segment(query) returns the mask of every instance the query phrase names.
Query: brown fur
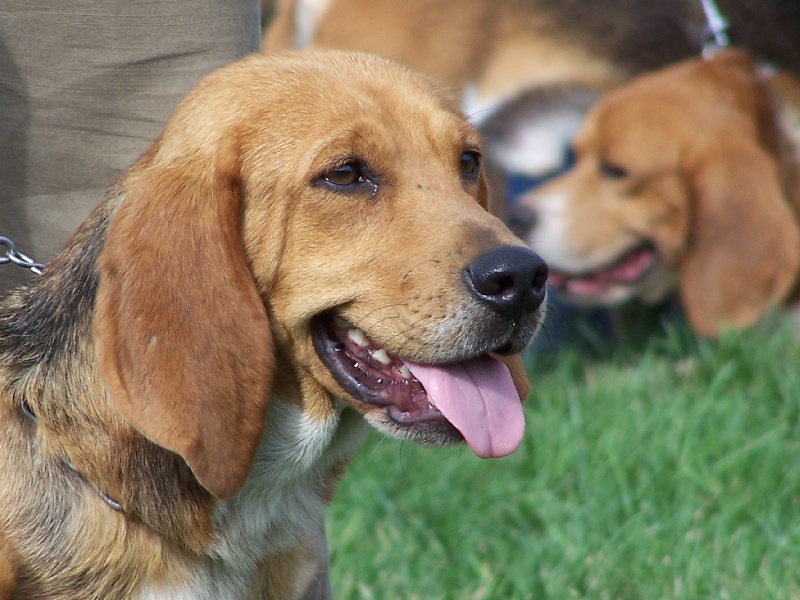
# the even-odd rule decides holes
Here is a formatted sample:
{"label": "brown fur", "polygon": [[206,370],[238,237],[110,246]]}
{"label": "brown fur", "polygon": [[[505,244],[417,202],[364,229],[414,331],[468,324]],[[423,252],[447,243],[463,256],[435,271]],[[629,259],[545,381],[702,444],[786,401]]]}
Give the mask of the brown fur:
{"label": "brown fur", "polygon": [[300,43],[317,48],[336,48],[367,51],[391,58],[438,79],[459,95],[466,84],[474,83],[479,93],[509,97],[528,87],[556,82],[572,81],[603,86],[616,81],[621,74],[609,61],[596,60],[591,53],[577,45],[568,43],[564,31],[553,27],[554,21],[544,8],[517,0],[465,0],[455,5],[446,1],[412,0],[402,3],[379,0],[335,0],[309,3],[323,7],[319,23],[314,25],[311,39],[297,40],[301,29],[296,19],[299,2],[287,0],[278,3],[276,14],[265,31],[261,48],[267,52],[294,47]]}
{"label": "brown fur", "polygon": [[[394,435],[435,443],[454,442],[453,434],[422,424],[392,428],[383,407],[347,395],[314,351],[312,320],[330,312],[350,321],[392,354],[427,363],[458,361],[501,348],[521,351],[540,324],[540,309],[513,323],[477,304],[463,282],[463,266],[486,250],[523,244],[485,210],[488,194],[482,173],[463,175],[459,161],[465,150],[480,152],[477,134],[430,83],[388,62],[355,54],[291,54],[249,57],[206,78],[181,104],[158,140],[115,185],[41,277],[0,300],[0,598],[136,598],[172,588],[204,598],[297,598],[319,569],[321,512],[349,455],[360,438],[364,416]],[[322,176],[353,157],[368,164],[378,182],[372,195],[357,187],[342,191],[323,184]],[[510,370],[521,399],[529,388],[518,353],[500,357]],[[264,528],[263,535],[248,539],[249,526]],[[123,505],[119,512],[103,501],[103,494]],[[229,592],[213,592],[205,576]]]}
{"label": "brown fur", "polygon": [[[267,11],[274,14],[264,32],[261,49],[268,51],[297,47],[298,42],[310,47],[360,50],[386,56],[439,79],[459,93],[466,83],[476,83],[479,90],[495,95],[507,93],[512,95],[544,84],[569,82],[605,86],[631,76],[697,54],[702,46],[706,23],[699,1],[683,0],[655,3],[644,0],[606,0],[588,3],[553,0],[462,0],[455,4],[447,0],[311,0],[304,3],[316,8],[307,39],[297,39],[304,29],[296,16],[302,0],[281,0]],[[793,0],[782,0],[766,3],[756,0],[720,0],[717,4],[730,25],[728,30],[734,44],[748,48],[760,59],[773,61],[790,71],[800,74],[800,42],[794,33],[800,24],[800,9]]]}
{"label": "brown fur", "polygon": [[[579,277],[612,264],[628,251],[645,241],[653,246],[659,263],[642,278],[613,296],[607,289],[579,300],[606,305],[635,296],[653,302],[677,287],[690,323],[697,332],[714,337],[723,326],[744,327],[757,321],[771,308],[783,304],[795,284],[800,266],[800,231],[797,224],[796,160],[789,147],[767,79],[744,52],[729,50],[709,60],[693,59],[639,78],[611,92],[593,107],[575,141],[576,164],[569,172],[523,198],[520,205],[531,225],[527,239],[550,261],[553,271]],[[617,177],[609,167],[624,171]],[[554,213],[562,215],[555,227]]]}
{"label": "brown fur", "polygon": [[16,586],[17,582],[16,576],[17,572],[17,559],[13,549],[8,541],[0,536],[0,597],[4,598],[9,597]]}

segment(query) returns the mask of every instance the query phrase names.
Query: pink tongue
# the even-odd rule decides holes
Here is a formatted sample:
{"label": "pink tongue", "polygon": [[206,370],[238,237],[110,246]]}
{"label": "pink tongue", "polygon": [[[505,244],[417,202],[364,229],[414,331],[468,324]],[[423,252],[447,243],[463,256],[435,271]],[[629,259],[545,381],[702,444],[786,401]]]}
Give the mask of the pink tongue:
{"label": "pink tongue", "polygon": [[631,283],[640,278],[654,260],[653,252],[645,247],[630,253],[616,265],[607,269],[584,275],[571,277],[567,275],[551,271],[548,280],[549,285],[556,287],[566,287],[567,291],[575,295],[589,296],[602,294],[608,284],[621,283]]}
{"label": "pink tongue", "polygon": [[518,447],[524,432],[524,418],[521,402],[507,367],[501,362],[490,356],[469,361],[445,365],[426,365],[407,363],[409,369],[425,388],[429,400],[455,428],[459,430],[472,450],[481,458],[500,457],[511,453]]}

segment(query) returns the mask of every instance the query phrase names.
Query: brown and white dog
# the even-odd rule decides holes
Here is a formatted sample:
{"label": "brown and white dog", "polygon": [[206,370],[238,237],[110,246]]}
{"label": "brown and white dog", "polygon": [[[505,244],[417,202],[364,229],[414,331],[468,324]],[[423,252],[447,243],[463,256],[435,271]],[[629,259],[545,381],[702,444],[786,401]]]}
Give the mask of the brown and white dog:
{"label": "brown and white dog", "polygon": [[654,303],[678,289],[683,308],[695,332],[715,337],[722,326],[745,327],[760,319],[772,307],[782,306],[796,286],[800,272],[800,231],[797,220],[800,208],[800,173],[797,160],[800,86],[791,76],[765,73],[742,51],[727,50],[709,59],[696,58],[640,77],[610,92],[591,109],[574,143],[575,165],[570,171],[522,197],[513,219],[533,248],[539,251],[551,267],[550,284],[569,300],[582,304],[610,306],[635,298]]}
{"label": "brown and white dog", "polygon": [[[489,162],[506,173],[512,173],[523,182],[545,178],[562,169],[565,161],[565,152],[591,104],[605,92],[639,74],[699,54],[706,38],[706,21],[700,0],[671,0],[665,3],[648,0],[594,0],[590,2],[543,0],[278,0],[261,45],[265,51],[289,48],[337,48],[366,51],[389,57],[445,83],[462,100],[462,109],[481,130]],[[721,11],[730,24],[729,33],[732,43],[749,50],[757,58],[800,76],[800,4],[795,0],[717,0]],[[502,213],[501,197],[493,206]],[[493,184],[503,181],[501,175],[492,180]]]}
{"label": "brown and white dog", "polygon": [[433,445],[465,441],[480,457],[501,456],[515,450],[524,430],[521,403],[529,389],[519,355],[537,331],[544,313],[546,269],[543,261],[488,212],[479,138],[449,100],[427,81],[383,59],[348,53],[292,53],[250,57],[207,76],[178,108],[158,140],[120,180],[40,277],[0,301],[0,598],[228,599],[301,597],[317,565],[316,536],[339,474],[369,423],[389,435]]}

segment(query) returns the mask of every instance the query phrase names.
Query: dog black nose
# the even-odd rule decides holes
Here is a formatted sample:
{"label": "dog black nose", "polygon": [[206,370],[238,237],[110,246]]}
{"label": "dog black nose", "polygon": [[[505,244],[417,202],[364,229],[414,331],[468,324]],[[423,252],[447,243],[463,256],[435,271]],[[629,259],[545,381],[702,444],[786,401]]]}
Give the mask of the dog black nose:
{"label": "dog black nose", "polygon": [[465,267],[464,272],[466,283],[473,295],[482,302],[505,315],[514,318],[522,317],[538,308],[544,300],[546,293],[546,283],[549,273],[545,263],[538,255],[528,248],[516,246],[504,246],[488,252],[475,259]]}

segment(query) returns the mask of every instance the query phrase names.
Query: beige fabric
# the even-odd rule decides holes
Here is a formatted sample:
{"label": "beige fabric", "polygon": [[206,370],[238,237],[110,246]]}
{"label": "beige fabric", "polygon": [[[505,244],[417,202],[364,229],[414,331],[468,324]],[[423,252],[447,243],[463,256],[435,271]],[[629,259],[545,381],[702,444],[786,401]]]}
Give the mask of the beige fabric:
{"label": "beige fabric", "polygon": [[[0,0],[0,234],[12,238],[20,250],[42,262],[48,261],[102,197],[106,188],[154,139],[181,98],[204,74],[258,48],[260,32],[258,0],[138,0],[134,1],[97,0]],[[0,291],[30,276],[22,269],[0,264]]]}

